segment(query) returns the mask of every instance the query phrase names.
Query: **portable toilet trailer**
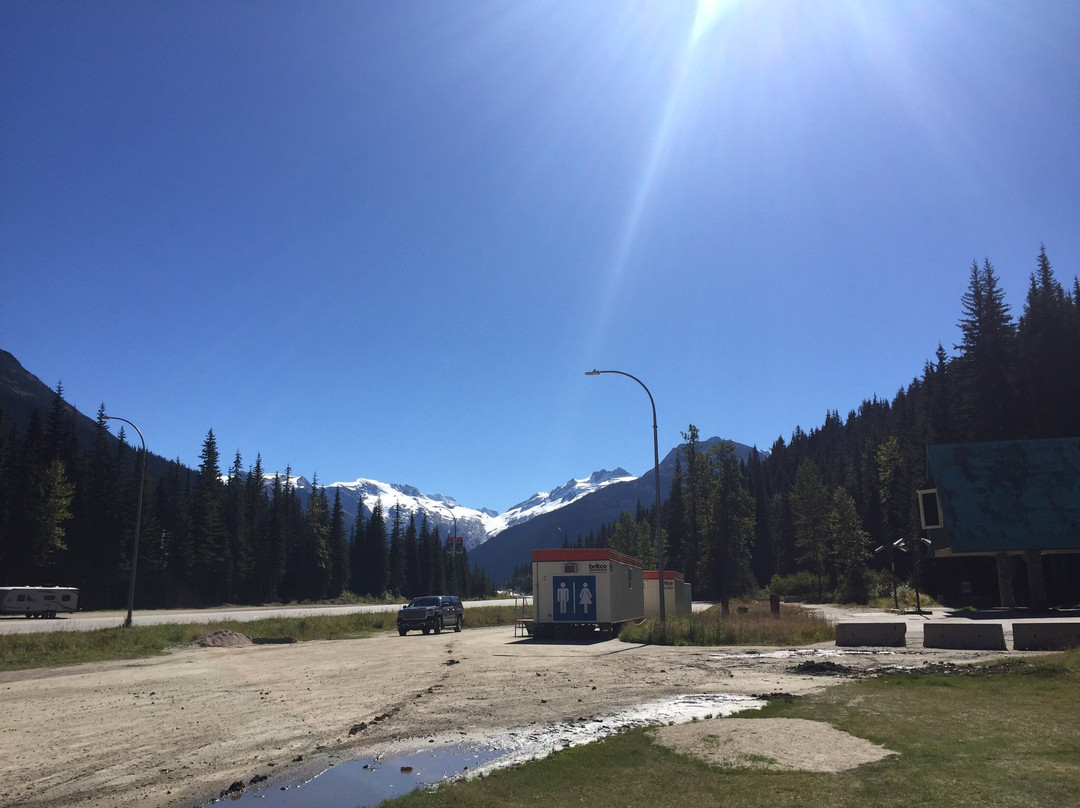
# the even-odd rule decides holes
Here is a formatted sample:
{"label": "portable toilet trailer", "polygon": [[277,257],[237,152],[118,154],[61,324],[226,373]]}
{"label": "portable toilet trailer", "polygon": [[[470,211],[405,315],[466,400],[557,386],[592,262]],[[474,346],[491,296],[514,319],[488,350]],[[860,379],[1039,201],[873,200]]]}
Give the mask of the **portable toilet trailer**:
{"label": "portable toilet trailer", "polygon": [[[675,617],[689,614],[691,610],[691,585],[685,581],[683,573],[672,570],[664,570],[664,588],[665,610],[667,617]],[[652,618],[659,617],[659,574],[657,570],[644,570],[643,575],[645,598],[645,616]]]}
{"label": "portable toilet trailer", "polygon": [[534,607],[533,612],[532,635],[537,638],[588,636],[598,631],[614,636],[627,621],[643,619],[645,611],[642,563],[636,559],[608,549],[545,549],[532,551],[532,563]]}

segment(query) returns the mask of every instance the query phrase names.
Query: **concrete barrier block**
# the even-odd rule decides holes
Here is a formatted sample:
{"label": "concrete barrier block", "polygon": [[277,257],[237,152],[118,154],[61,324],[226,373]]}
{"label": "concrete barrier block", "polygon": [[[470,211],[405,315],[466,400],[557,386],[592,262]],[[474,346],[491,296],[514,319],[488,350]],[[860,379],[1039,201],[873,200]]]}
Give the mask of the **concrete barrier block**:
{"label": "concrete barrier block", "polygon": [[836,646],[873,646],[902,647],[906,646],[906,623],[901,621],[867,622],[841,621],[836,624]]}
{"label": "concrete barrier block", "polygon": [[924,626],[924,647],[971,650],[1007,650],[1005,642],[1003,626],[999,623],[959,622],[929,621]]}
{"label": "concrete barrier block", "polygon": [[1036,622],[1013,622],[1013,641],[1015,650],[1063,650],[1080,646],[1080,622],[1061,622],[1040,621]]}

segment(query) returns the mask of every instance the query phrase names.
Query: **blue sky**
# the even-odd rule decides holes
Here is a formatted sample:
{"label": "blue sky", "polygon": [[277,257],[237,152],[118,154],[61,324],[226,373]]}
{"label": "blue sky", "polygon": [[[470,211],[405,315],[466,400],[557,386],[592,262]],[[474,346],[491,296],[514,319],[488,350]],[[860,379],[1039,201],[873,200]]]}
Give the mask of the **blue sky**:
{"label": "blue sky", "polygon": [[940,342],[952,353],[971,261],[989,257],[1018,316],[1041,242],[1066,285],[1080,268],[1080,5],[1069,1],[785,2],[374,1],[370,2],[66,2],[3,0],[0,9],[0,346],[91,417],[100,405],[140,426],[152,451],[194,465],[211,427],[226,467],[235,455],[327,483],[369,477],[453,496],[466,506],[502,509],[575,476],[620,465],[637,474],[652,467],[651,415],[645,393],[628,378],[583,375],[594,367],[632,372],[656,399],[662,455],[688,426],[763,448],[875,396],[890,398],[919,373]]}

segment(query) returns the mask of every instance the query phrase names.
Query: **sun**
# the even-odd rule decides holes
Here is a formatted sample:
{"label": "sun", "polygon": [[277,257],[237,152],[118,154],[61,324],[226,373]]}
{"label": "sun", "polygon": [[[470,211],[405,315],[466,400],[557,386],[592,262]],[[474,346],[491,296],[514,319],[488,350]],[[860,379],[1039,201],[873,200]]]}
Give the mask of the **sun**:
{"label": "sun", "polygon": [[722,16],[731,12],[737,0],[698,0],[696,7],[695,16],[691,31],[689,43],[692,49],[699,40],[709,32]]}

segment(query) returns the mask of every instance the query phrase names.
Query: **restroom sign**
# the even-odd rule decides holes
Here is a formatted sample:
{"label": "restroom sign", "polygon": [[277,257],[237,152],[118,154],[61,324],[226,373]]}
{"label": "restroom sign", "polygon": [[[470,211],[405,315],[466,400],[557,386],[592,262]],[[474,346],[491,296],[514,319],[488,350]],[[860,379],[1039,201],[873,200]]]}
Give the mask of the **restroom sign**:
{"label": "restroom sign", "polygon": [[583,575],[567,576],[552,576],[552,593],[553,621],[579,622],[596,620],[596,575]]}

